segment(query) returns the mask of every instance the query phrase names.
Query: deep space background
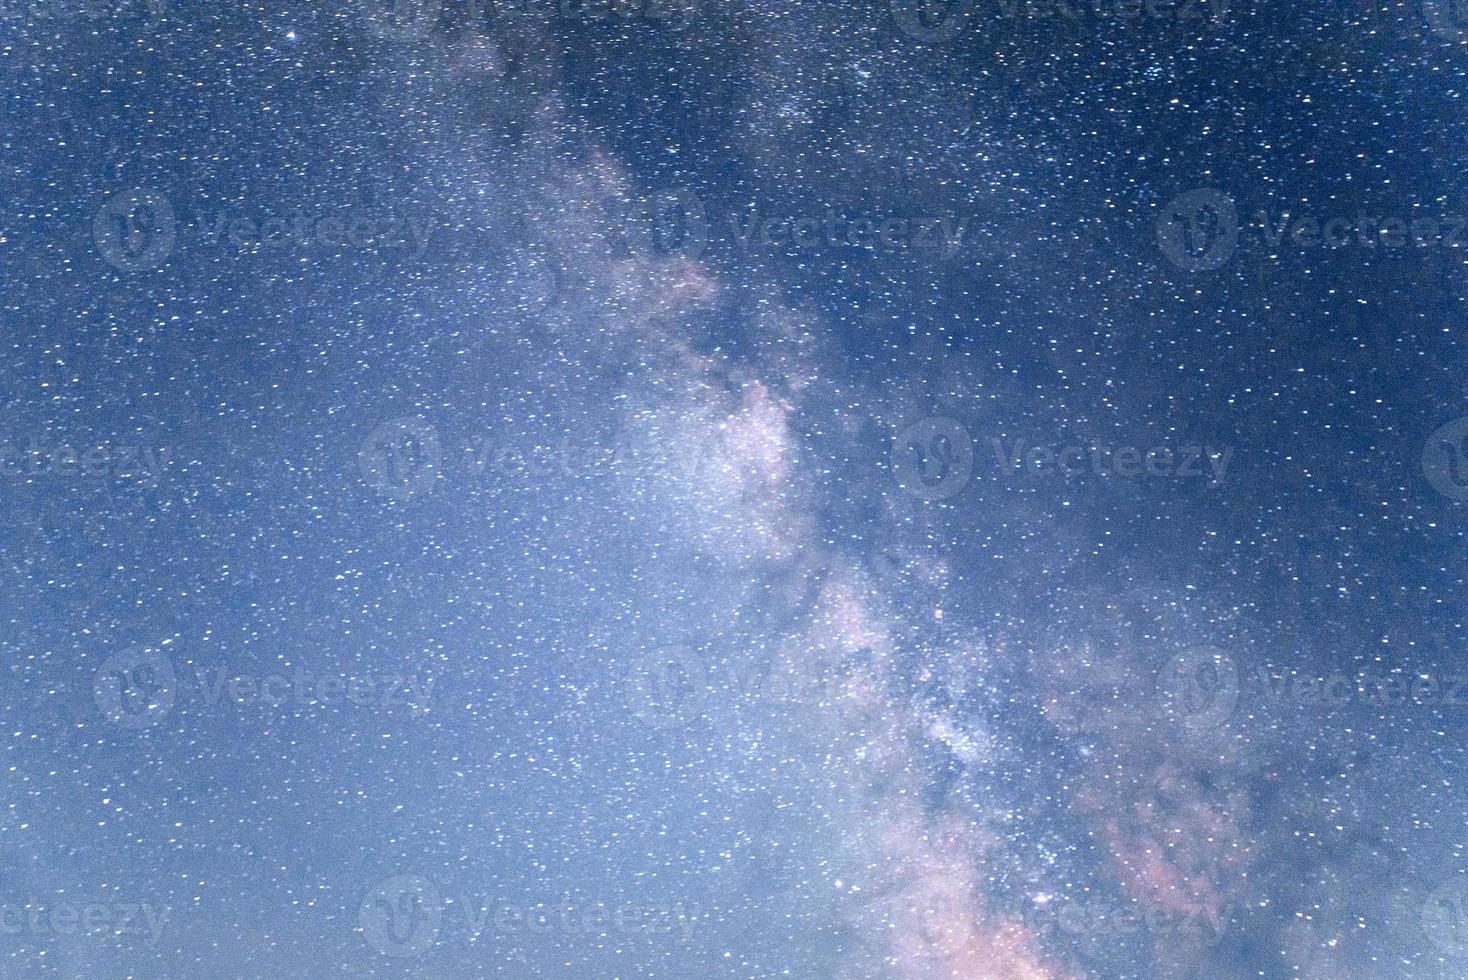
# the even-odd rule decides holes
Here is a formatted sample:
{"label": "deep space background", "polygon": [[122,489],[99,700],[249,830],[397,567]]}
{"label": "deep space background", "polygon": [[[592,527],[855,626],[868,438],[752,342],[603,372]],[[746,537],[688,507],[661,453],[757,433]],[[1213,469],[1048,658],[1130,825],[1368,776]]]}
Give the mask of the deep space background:
{"label": "deep space background", "polygon": [[[224,4],[51,0],[0,9],[0,541],[0,977],[1458,978],[1468,974],[1468,698],[1465,615],[1468,234],[1449,231],[1468,210],[1468,16],[1454,3],[1074,4],[667,0],[667,4]],[[1224,476],[1116,472],[1089,462],[1096,447],[1203,448]],[[1358,226],[1334,246],[1254,227],[1259,213]],[[1085,451],[1084,467],[1003,466],[994,442]],[[900,223],[887,238],[827,232],[827,217]],[[1439,233],[1388,243],[1376,220],[1435,221]],[[959,240],[934,246],[913,230],[946,223]],[[797,242],[777,224],[799,217],[823,226]],[[1228,205],[1173,219],[1199,193]],[[100,909],[90,929],[55,912]]]}

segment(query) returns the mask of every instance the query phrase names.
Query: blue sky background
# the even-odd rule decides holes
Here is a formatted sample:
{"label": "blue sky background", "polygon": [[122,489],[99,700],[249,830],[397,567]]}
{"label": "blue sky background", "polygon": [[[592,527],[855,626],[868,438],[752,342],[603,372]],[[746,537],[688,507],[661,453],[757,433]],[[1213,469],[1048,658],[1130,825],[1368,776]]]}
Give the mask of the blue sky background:
{"label": "blue sky background", "polygon": [[411,5],[15,7],[0,17],[0,221],[4,640],[2,975],[84,977],[1461,977],[1468,955],[1463,813],[1465,448],[1463,90],[1468,51],[1450,7],[1167,7],[1122,18],[1103,5],[1052,15],[980,1],[967,7],[745,3],[595,18],[585,6],[443,7],[405,23]]}

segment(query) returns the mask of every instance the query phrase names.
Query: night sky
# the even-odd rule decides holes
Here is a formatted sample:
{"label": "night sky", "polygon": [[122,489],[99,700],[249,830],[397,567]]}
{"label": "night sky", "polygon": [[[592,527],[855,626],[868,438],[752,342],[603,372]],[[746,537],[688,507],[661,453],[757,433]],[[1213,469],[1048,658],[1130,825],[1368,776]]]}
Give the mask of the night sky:
{"label": "night sky", "polygon": [[1301,4],[1203,0],[341,0],[340,4],[208,4],[170,0],[15,0],[0,6],[0,541],[0,977],[153,978],[1443,978],[1468,977],[1468,349],[1468,8],[1456,0]]}

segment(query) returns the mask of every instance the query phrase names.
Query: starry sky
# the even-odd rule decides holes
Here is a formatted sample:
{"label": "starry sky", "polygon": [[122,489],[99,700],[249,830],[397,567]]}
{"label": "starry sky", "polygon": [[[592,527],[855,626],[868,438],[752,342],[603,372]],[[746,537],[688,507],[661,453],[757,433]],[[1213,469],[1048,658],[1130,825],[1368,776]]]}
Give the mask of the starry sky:
{"label": "starry sky", "polygon": [[1468,178],[1468,13],[1455,1],[1277,4],[1221,0],[346,0],[329,4],[41,0],[0,6],[1,642],[0,977],[203,978],[1457,978],[1468,974],[1468,645],[1463,594],[1468,522]]}

